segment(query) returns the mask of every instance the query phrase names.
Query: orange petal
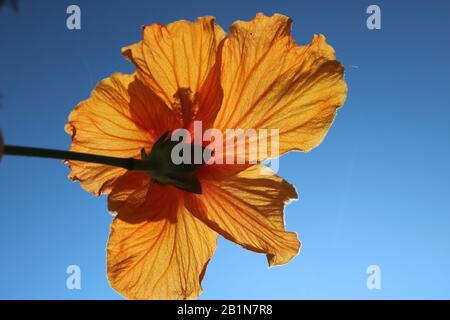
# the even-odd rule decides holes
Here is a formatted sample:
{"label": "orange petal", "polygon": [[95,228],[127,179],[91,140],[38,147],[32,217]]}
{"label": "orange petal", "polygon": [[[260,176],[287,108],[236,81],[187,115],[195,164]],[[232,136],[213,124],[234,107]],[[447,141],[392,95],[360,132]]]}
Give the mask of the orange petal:
{"label": "orange petal", "polygon": [[227,239],[237,243],[250,250],[267,254],[269,265],[277,265],[286,263],[296,255],[300,248],[300,243],[295,233],[285,231],[283,212],[284,206],[288,200],[298,198],[293,186],[274,174],[269,168],[261,165],[256,165],[251,167],[223,180],[202,180],[203,195],[186,195],[186,206],[193,214]]}
{"label": "orange petal", "polygon": [[[136,299],[183,299],[194,298],[200,295],[202,291],[201,284],[207,265],[215,250],[217,238],[217,234],[185,209],[182,199],[173,188],[153,185],[149,192],[155,192],[159,198],[158,202],[147,201],[148,203],[140,208],[146,207],[147,211],[143,212],[136,212],[138,218],[130,220],[129,215],[125,214],[125,219],[121,214],[123,207],[119,211],[111,226],[111,232],[107,250],[107,259],[108,277],[112,287],[127,298]],[[126,198],[126,190],[119,196],[113,191],[110,196]],[[140,196],[130,194],[136,201]],[[131,202],[127,201],[126,206]]]}
{"label": "orange petal", "polygon": [[149,216],[156,211],[155,216],[159,211],[160,203],[155,205],[155,200],[160,201],[161,191],[162,188],[153,184],[149,175],[144,172],[134,171],[130,171],[116,179],[111,191],[108,196],[108,210],[118,214],[130,221],[138,219],[142,219],[143,215]]}
{"label": "orange petal", "polygon": [[155,24],[144,27],[143,40],[122,50],[123,54],[136,65],[138,76],[172,108],[183,122],[183,127],[189,127],[192,118],[203,121],[204,127],[210,126],[220,107],[222,96],[219,77],[220,64],[216,62],[216,55],[220,43],[225,37],[225,33],[214,21],[214,17],[202,17],[194,23],[186,21],[179,21],[166,25]]}
{"label": "orange petal", "polygon": [[129,222],[142,221],[143,218],[150,218],[160,216],[165,213],[161,209],[167,205],[165,201],[173,202],[172,198],[178,197],[181,191],[169,186],[164,186],[151,182],[151,178],[147,173],[138,171],[129,171],[117,179],[108,197],[108,210],[121,216],[121,219]]}
{"label": "orange petal", "polygon": [[333,48],[326,43],[324,35],[316,35],[308,46],[296,46],[290,33],[291,21],[288,17],[278,14],[269,18],[260,13],[250,22],[236,21],[230,29],[230,35],[223,45],[221,81],[224,93],[223,103],[213,126],[220,129],[230,128],[279,129],[280,146],[280,155],[291,150],[309,151],[322,141],[333,121],[338,107],[342,106],[345,100],[347,88],[343,78],[344,70],[342,65],[336,61]]}
{"label": "orange petal", "polygon": [[[69,117],[69,121],[64,130],[72,136],[71,151],[84,152],[117,157],[139,157],[141,148],[150,149],[151,144],[166,130],[179,127],[178,123],[172,113],[157,96],[144,86],[142,82],[136,79],[134,75],[115,74],[97,85],[90,98],[80,103],[72,112]],[[88,191],[97,195],[110,192],[113,182],[127,171],[124,169],[89,163],[69,161],[71,172],[69,176],[72,180],[79,180],[82,187]]]}

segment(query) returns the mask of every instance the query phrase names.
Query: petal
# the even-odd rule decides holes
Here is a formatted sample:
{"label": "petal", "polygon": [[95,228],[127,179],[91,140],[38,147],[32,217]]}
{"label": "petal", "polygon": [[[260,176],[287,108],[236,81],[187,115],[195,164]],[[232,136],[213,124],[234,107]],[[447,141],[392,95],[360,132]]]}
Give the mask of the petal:
{"label": "petal", "polygon": [[150,216],[151,214],[156,215],[159,213],[159,209],[161,205],[159,201],[160,201],[166,197],[160,197],[163,195],[162,188],[151,183],[150,176],[144,172],[134,171],[130,171],[116,179],[111,191],[108,196],[108,211],[121,215],[122,219],[129,221],[142,219],[142,215]]}
{"label": "petal", "polygon": [[122,49],[123,54],[136,65],[138,76],[172,108],[183,122],[184,127],[188,127],[193,118],[203,121],[205,127],[210,125],[216,115],[221,103],[222,95],[219,78],[220,74],[220,64],[215,62],[220,42],[225,38],[225,33],[214,21],[214,17],[202,17],[194,23],[186,21],[179,21],[166,25],[155,24],[144,27],[143,41]]}
{"label": "petal", "polygon": [[[142,148],[150,149],[151,144],[165,131],[180,126],[173,114],[156,95],[132,75],[115,74],[97,85],[90,98],[80,103],[72,112],[69,117],[69,121],[64,130],[72,136],[71,151],[83,152],[118,157],[138,157]],[[110,192],[113,182],[127,171],[124,169],[89,163],[69,161],[71,172],[69,176],[72,180],[79,180],[82,187],[88,191],[97,195]]]}
{"label": "petal", "polygon": [[119,215],[121,219],[130,222],[142,221],[143,218],[148,218],[161,216],[161,208],[165,208],[167,201],[171,202],[175,198],[179,196],[180,191],[169,186],[163,186],[152,182],[150,177],[146,172],[133,171],[129,171],[117,179],[108,197],[108,210]]}
{"label": "petal", "polygon": [[290,32],[291,20],[287,17],[276,13],[272,18],[259,14],[250,22],[236,21],[230,29],[230,36],[223,44],[221,81],[224,93],[223,103],[213,126],[220,129],[230,128],[279,129],[279,155],[291,150],[309,151],[322,141],[333,121],[337,108],[343,105],[347,89],[343,76],[344,70],[342,65],[336,61],[333,48],[326,43],[324,35],[316,35],[308,46],[296,46]]}
{"label": "petal", "polygon": [[295,233],[285,231],[283,212],[284,206],[289,200],[298,198],[294,187],[276,175],[267,167],[260,165],[255,165],[223,180],[202,180],[202,195],[186,195],[186,206],[193,214],[227,239],[237,243],[250,250],[267,254],[269,265],[277,265],[286,263],[296,255],[300,248],[300,243]]}
{"label": "petal", "polygon": [[[112,287],[127,298],[136,299],[181,299],[194,298],[200,295],[202,291],[201,284],[207,265],[215,250],[217,238],[217,233],[210,229],[186,210],[183,204],[182,198],[177,196],[177,192],[170,187],[163,187],[157,186],[165,191],[160,193],[161,198],[158,204],[149,205],[149,214],[142,212],[140,218],[131,222],[119,213],[111,225],[111,232],[107,250],[107,261],[108,277]],[[154,210],[158,210],[158,214],[154,214]]]}

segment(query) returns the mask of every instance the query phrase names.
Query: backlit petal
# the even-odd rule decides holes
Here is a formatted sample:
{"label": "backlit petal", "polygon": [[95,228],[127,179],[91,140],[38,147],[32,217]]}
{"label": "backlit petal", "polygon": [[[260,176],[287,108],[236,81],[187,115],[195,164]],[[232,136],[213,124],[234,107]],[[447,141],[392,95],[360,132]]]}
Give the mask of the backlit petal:
{"label": "backlit petal", "polygon": [[324,35],[316,35],[308,46],[296,46],[290,33],[291,21],[288,17],[276,14],[270,18],[259,13],[251,22],[238,21],[233,24],[230,30],[230,35],[223,45],[221,81],[224,93],[223,103],[215,122],[214,127],[221,129],[230,128],[279,129],[280,145],[280,155],[291,150],[307,151],[320,144],[332,123],[338,107],[343,105],[347,89],[343,76],[344,70],[342,65],[336,61],[333,48],[326,43]]}
{"label": "backlit petal", "polygon": [[[154,202],[150,201],[140,208],[146,207],[146,212],[137,211],[139,218],[130,220],[128,215],[122,216],[119,208],[119,213],[111,225],[111,232],[107,252],[108,277],[112,287],[125,297],[133,299],[183,299],[194,298],[200,295],[202,291],[201,284],[207,265],[215,250],[218,235],[184,208],[182,197],[178,197],[178,191],[170,187],[155,186],[155,188],[150,188],[150,192],[155,192],[158,196],[160,201]],[[139,197],[134,195],[135,200]]]}
{"label": "backlit petal", "polygon": [[[149,216],[159,214],[159,208],[163,205],[159,202],[166,198],[161,196],[163,191],[161,187],[153,184],[149,175],[144,172],[129,171],[117,179],[116,180],[112,189],[108,196],[108,211],[122,215],[122,218],[130,221],[142,219],[143,215]],[[159,203],[154,203],[156,199]]]}
{"label": "backlit petal", "polygon": [[291,199],[298,198],[293,186],[277,176],[267,167],[260,165],[255,165],[223,180],[211,179],[202,179],[203,195],[186,195],[186,205],[193,214],[226,238],[241,245],[246,248],[255,252],[266,253],[270,265],[277,265],[286,263],[296,255],[300,248],[300,243],[295,233],[285,231],[283,212],[285,204]]}
{"label": "backlit petal", "polygon": [[[72,136],[71,151],[83,152],[118,157],[139,157],[141,148],[149,150],[153,142],[166,130],[179,127],[178,123],[172,113],[157,96],[132,75],[115,74],[97,85],[90,98],[80,103],[72,112],[69,117],[69,121],[64,130]],[[69,161],[71,172],[69,176],[72,180],[79,180],[82,187],[88,191],[97,195],[110,192],[113,183],[115,179],[125,173],[124,169],[89,163]]]}
{"label": "backlit petal", "polygon": [[171,107],[183,121],[184,127],[189,127],[192,118],[203,121],[206,128],[211,123],[216,115],[221,103],[222,95],[219,78],[220,66],[216,61],[218,48],[225,35],[224,31],[215,23],[213,17],[202,17],[194,23],[186,21],[179,21],[166,25],[154,24],[144,27],[143,40],[122,50],[124,54],[136,65],[138,76]]}

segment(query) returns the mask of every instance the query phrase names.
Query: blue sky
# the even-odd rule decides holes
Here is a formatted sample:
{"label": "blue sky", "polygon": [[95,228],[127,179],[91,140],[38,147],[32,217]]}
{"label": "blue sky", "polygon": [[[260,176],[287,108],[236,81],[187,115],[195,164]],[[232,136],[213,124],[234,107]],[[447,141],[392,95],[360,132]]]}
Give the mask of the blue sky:
{"label": "blue sky", "polygon": [[[205,275],[202,299],[258,299],[356,298],[361,299],[450,298],[450,90],[449,35],[450,3],[442,1],[233,1],[63,1],[21,1],[18,15],[7,7],[0,10],[0,90],[2,97],[0,111],[0,127],[8,144],[67,149],[71,141],[63,130],[68,114],[78,102],[88,97],[97,82],[115,72],[132,72],[133,66],[121,56],[120,48],[140,40],[142,24],[165,23],[181,19],[193,20],[199,16],[214,15],[225,30],[235,19],[248,20],[260,11],[268,15],[277,12],[288,15],[294,20],[293,35],[298,44],[306,44],[315,33],[323,33],[336,51],[338,59],[346,66],[346,78],[349,88],[347,101],[322,145],[308,154],[291,153],[281,159],[279,174],[298,187],[300,200],[289,205],[286,210],[287,229],[298,232],[303,244],[302,252],[288,265],[269,269],[264,256],[246,251],[222,238]],[[106,198],[95,198],[67,179],[68,169],[58,161],[6,156],[0,164],[0,298],[112,299],[121,298],[109,285],[106,278],[105,249],[111,217],[106,210]],[[80,5],[82,14],[82,30],[71,31],[66,28],[66,7],[71,4]],[[81,290],[67,290],[66,285],[66,267],[73,264],[81,267]],[[366,9],[372,3],[381,7],[382,30],[368,30]],[[378,265],[381,269],[381,290],[369,290],[366,285],[368,265]]]}

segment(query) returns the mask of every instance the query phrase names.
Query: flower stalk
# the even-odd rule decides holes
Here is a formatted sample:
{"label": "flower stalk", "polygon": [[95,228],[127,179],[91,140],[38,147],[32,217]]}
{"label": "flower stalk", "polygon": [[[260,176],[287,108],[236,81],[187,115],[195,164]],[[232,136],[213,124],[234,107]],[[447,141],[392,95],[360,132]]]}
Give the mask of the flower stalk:
{"label": "flower stalk", "polygon": [[33,157],[48,158],[66,160],[79,161],[100,164],[123,168],[129,170],[135,170],[146,171],[152,169],[151,161],[131,158],[122,158],[99,155],[78,152],[41,148],[29,147],[10,145],[5,145],[3,152],[6,155],[24,156]]}

